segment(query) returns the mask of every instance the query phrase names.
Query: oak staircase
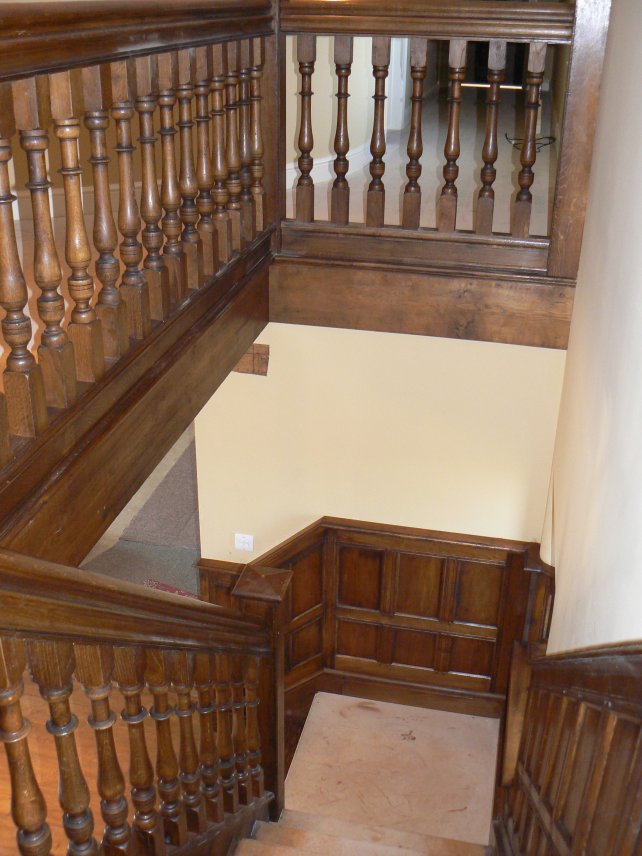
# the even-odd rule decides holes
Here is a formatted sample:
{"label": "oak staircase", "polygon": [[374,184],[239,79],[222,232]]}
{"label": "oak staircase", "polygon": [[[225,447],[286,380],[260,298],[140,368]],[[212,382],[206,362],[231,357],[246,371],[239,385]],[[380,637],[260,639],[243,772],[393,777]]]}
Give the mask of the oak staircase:
{"label": "oak staircase", "polygon": [[[546,3],[482,0],[404,0],[395,7],[371,0],[199,0],[195,3],[100,1],[74,3],[3,3],[0,39],[0,288],[3,382],[0,409],[0,736],[6,751],[11,803],[3,818],[1,852],[115,856],[224,854],[260,820],[282,816],[287,739],[285,690],[303,711],[315,686],[372,692],[372,676],[353,672],[380,628],[390,654],[393,623],[370,612],[357,654],[331,650],[331,622],[350,617],[331,610],[323,621],[327,646],[290,686],[294,627],[286,622],[294,570],[284,565],[230,569],[223,589],[230,605],[191,601],[90,575],[77,567],[270,320],[557,347],[566,346],[583,227],[600,77],[609,16],[609,0]],[[504,608],[502,624],[453,632],[456,616],[445,611],[439,621],[438,669],[426,663],[430,650],[420,647],[416,669],[440,674],[441,688],[428,696],[477,705],[506,723],[495,809],[496,851],[501,854],[631,856],[641,848],[640,649],[599,652],[567,659],[542,658],[525,615],[543,615],[553,590],[550,579],[521,590],[520,561],[508,548],[501,603],[511,605],[511,580],[518,581],[520,613]],[[351,219],[348,120],[354,38],[372,37],[373,115],[370,177],[362,218]],[[317,36],[332,36],[338,100],[329,219],[318,219],[315,204],[313,94]],[[386,173],[385,100],[392,38],[410,38],[409,71],[413,91],[405,186],[395,189]],[[533,194],[537,194],[537,121],[547,62],[559,69],[561,114],[552,213],[544,234],[533,234]],[[520,51],[524,94],[514,192],[505,201],[510,229],[498,231],[497,120],[508,56]],[[448,116],[434,228],[422,226],[422,94],[431,56],[441,56],[439,100]],[[478,191],[472,201],[459,198],[460,106],[472,56],[485,57],[484,141]],[[287,218],[286,62],[294,46],[301,84],[294,218]],[[293,835],[287,814],[276,833],[263,826],[245,848],[267,846],[262,836]],[[399,224],[387,222],[385,199],[402,190]],[[512,641],[531,646],[529,656],[515,656],[509,683]],[[448,563],[451,611],[459,567]],[[471,206],[473,229],[461,229],[462,206]],[[443,689],[449,671],[467,684]],[[326,667],[336,654],[345,669]]]}

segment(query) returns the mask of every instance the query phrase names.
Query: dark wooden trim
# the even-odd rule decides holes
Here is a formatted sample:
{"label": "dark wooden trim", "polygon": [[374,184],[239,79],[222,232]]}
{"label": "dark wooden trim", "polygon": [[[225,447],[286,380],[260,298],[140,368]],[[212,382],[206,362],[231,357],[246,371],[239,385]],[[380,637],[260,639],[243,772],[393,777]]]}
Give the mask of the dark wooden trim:
{"label": "dark wooden trim", "polygon": [[10,633],[33,634],[39,637],[67,638],[108,641],[123,644],[160,645],[173,648],[219,649],[266,653],[270,651],[269,637],[260,620],[240,616],[238,612],[212,606],[203,602],[146,588],[127,582],[0,549],[0,631]]}
{"label": "dark wooden trim", "polygon": [[589,181],[598,110],[598,104],[610,14],[611,0],[576,0],[574,30],[567,85],[558,169],[552,210],[551,241],[548,269],[549,276],[573,277],[577,275],[588,195]]}
{"label": "dark wooden trim", "polygon": [[444,238],[443,233],[430,229],[411,230],[388,226],[380,228],[354,224],[343,226],[326,223],[309,223],[287,220],[281,225],[282,235],[281,255],[302,261],[310,259],[337,262],[389,264],[392,258],[396,268],[424,268],[434,273],[442,270],[450,272],[454,266],[459,273],[482,274],[486,270],[496,273],[504,270],[522,277],[529,272],[546,273],[549,243],[548,238],[515,238],[511,236],[486,236],[468,232],[459,232]]}
{"label": "dark wooden trim", "polygon": [[275,322],[423,335],[564,349],[567,345],[575,289],[570,282],[542,277],[509,276],[505,274],[474,276],[469,273],[431,273],[415,269],[401,270],[395,265],[309,260],[303,261],[279,256],[270,268],[270,320]]}
{"label": "dark wooden trim", "polygon": [[274,32],[270,0],[219,0],[215,3],[203,1],[188,4],[178,3],[168,0],[136,0],[135,4],[124,1],[89,0],[72,4],[40,2],[26,4],[18,2],[2,4],[2,33],[0,37],[0,79],[7,79],[116,60],[132,56],[169,50],[251,35],[266,35]]}
{"label": "dark wooden trim", "polygon": [[541,3],[534,5],[517,2],[488,2],[480,0],[403,0],[387,7],[372,0],[345,0],[330,3],[326,0],[281,0],[281,29],[287,33],[348,33],[356,35],[425,36],[442,39],[463,38],[473,40],[504,39],[521,42],[539,40],[555,43],[568,43],[572,37],[573,10],[571,4]]}
{"label": "dark wooden trim", "polygon": [[[524,649],[517,649],[513,666],[516,688],[512,733],[505,738],[504,781],[496,802],[495,838],[499,854],[526,856],[542,852],[556,856],[580,852],[630,854],[639,843],[642,797],[642,767],[640,750],[642,737],[642,640],[627,644],[607,646],[545,657],[539,650],[529,662],[524,656]],[[517,758],[514,746],[522,733]],[[528,702],[524,706],[524,692],[528,686]],[[511,727],[510,707],[507,730]]]}
{"label": "dark wooden trim", "polygon": [[317,692],[329,692],[414,706],[500,719],[503,711],[504,697],[494,693],[468,690],[461,690],[397,681],[375,676],[356,674],[336,669],[323,669],[286,689],[286,707],[290,712],[299,702],[299,698]]}
{"label": "dark wooden trim", "polygon": [[[74,565],[80,562],[229,373],[268,321],[269,233],[259,239],[247,254],[237,260],[210,286],[194,294],[184,309],[125,357],[82,397],[77,406],[63,414],[29,449],[27,453],[5,471],[0,492],[1,546]],[[96,479],[101,471],[109,472],[109,478]]]}

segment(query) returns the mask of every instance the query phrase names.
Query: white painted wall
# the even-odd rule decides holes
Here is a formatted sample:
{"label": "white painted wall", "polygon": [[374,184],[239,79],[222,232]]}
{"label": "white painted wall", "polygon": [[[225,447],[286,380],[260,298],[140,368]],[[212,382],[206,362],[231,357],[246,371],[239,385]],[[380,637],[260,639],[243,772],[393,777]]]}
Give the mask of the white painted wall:
{"label": "white painted wall", "polygon": [[549,650],[555,651],[642,638],[642,202],[642,162],[638,154],[642,133],[640,90],[642,82],[642,54],[639,43],[642,27],[642,4],[637,0],[614,0],[590,189],[590,195],[556,445],[549,529],[544,540],[556,567],[556,596]]}
{"label": "white painted wall", "polygon": [[559,351],[425,337],[271,324],[259,339],[271,345],[268,377],[231,374],[196,419],[196,438],[202,556],[247,561],[253,555],[233,550],[234,532],[253,534],[257,556],[323,515],[519,539],[538,540],[543,524],[565,354]]}

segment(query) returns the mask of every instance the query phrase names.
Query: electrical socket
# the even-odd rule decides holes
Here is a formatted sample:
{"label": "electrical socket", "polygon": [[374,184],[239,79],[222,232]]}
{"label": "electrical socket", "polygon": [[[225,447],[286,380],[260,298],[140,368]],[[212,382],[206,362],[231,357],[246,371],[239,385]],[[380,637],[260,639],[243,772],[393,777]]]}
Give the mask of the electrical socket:
{"label": "electrical socket", "polygon": [[236,550],[252,552],[254,551],[254,536],[250,534],[235,533],[234,538],[234,545]]}

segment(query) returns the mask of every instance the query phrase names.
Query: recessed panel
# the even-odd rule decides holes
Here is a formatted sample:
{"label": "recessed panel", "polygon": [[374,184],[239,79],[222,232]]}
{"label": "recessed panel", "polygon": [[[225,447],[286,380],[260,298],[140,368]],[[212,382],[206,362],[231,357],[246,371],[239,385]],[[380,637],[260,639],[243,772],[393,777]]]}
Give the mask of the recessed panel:
{"label": "recessed panel", "polygon": [[302,663],[321,653],[322,649],[322,626],[320,620],[303,627],[291,634],[290,643],[291,657],[290,668]]}
{"label": "recessed panel", "polygon": [[379,609],[381,588],[381,578],[383,554],[381,551],[344,546],[339,551],[339,604],[373,610]]}
{"label": "recessed panel", "polygon": [[337,654],[375,660],[377,659],[377,646],[378,630],[376,626],[358,622],[339,620],[337,627]]}
{"label": "recessed panel", "polygon": [[501,566],[478,562],[460,561],[455,599],[455,612],[454,617],[456,621],[484,625],[497,626],[503,570]]}
{"label": "recessed panel", "polygon": [[490,676],[494,647],[492,642],[464,637],[454,637],[450,654],[449,671],[475,675]]}
{"label": "recessed panel", "polygon": [[293,572],[292,584],[292,619],[314,607],[321,604],[322,600],[322,548],[320,544],[290,565]]}
{"label": "recessed panel", "polygon": [[443,558],[432,556],[400,553],[396,582],[395,612],[399,613],[437,618],[439,610],[439,593],[444,562]]}
{"label": "recessed panel", "polygon": [[394,633],[393,662],[397,664],[410,665],[428,668],[434,668],[436,635],[417,631],[396,629]]}

